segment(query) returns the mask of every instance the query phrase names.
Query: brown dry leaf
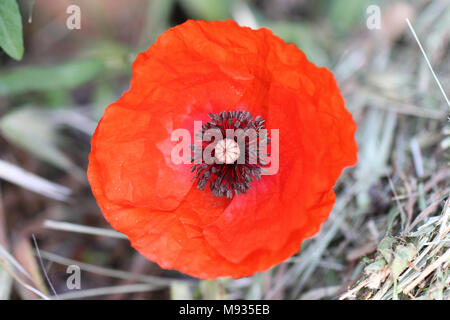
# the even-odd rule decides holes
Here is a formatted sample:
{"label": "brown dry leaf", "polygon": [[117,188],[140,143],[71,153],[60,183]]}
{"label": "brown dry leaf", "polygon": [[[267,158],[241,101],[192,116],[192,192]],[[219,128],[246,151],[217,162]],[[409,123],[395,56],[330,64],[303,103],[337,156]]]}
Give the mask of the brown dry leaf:
{"label": "brown dry leaf", "polygon": [[389,266],[386,265],[381,271],[371,274],[368,280],[367,287],[367,288],[375,290],[380,288],[380,286],[386,279],[389,275],[390,274],[390,270]]}

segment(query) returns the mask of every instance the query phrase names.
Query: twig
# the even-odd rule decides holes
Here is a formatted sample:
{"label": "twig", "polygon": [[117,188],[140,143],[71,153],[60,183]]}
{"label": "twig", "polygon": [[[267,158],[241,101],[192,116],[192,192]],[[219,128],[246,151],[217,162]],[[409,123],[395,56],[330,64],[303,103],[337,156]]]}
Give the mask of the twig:
{"label": "twig", "polygon": [[415,219],[409,226],[406,231],[407,233],[411,231],[417,224],[430,214],[437,208],[441,201],[439,200],[437,200],[420,213]]}

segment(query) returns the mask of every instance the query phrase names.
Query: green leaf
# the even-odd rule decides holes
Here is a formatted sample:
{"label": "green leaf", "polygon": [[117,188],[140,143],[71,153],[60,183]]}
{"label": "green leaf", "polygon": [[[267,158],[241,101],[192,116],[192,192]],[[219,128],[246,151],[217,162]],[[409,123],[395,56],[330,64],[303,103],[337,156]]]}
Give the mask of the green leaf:
{"label": "green leaf", "polygon": [[307,55],[308,59],[319,66],[327,66],[329,58],[322,47],[320,47],[315,30],[305,23],[287,21],[277,22],[264,21],[264,25],[269,26],[273,31],[273,32],[284,40],[289,43],[293,43]]}
{"label": "green leaf", "polygon": [[170,27],[170,18],[175,2],[174,0],[153,0],[149,2],[146,15],[145,26],[142,30],[142,34],[139,47],[146,48],[152,43],[154,42],[159,35]]}
{"label": "green leaf", "polygon": [[380,259],[368,265],[364,268],[364,272],[369,275],[375,273],[379,272],[386,266],[386,262],[384,259]]}
{"label": "green leaf", "polygon": [[381,6],[384,1],[382,0],[348,0],[344,2],[342,1],[324,1],[328,12],[327,11],[328,18],[335,30],[343,34],[349,33],[353,29],[358,28],[364,26],[364,21],[368,18],[366,11],[367,7],[371,5],[376,5]]}
{"label": "green leaf", "polygon": [[225,19],[229,17],[230,7],[232,1],[224,0],[179,0],[188,13],[193,16],[199,19],[212,20],[221,20]]}
{"label": "green leaf", "polygon": [[40,67],[29,66],[0,73],[0,95],[13,94],[17,94],[30,91],[45,91],[64,88],[68,89],[73,88],[88,82],[98,76],[104,68],[104,63],[99,59],[84,59],[56,66]]}
{"label": "green leaf", "polygon": [[386,261],[391,264],[393,257],[393,250],[392,248],[396,241],[393,237],[385,236],[380,242],[378,246],[378,250]]}
{"label": "green leaf", "polygon": [[417,252],[416,247],[411,243],[404,245],[398,245],[395,251],[394,258],[391,264],[392,275],[395,281],[403,271],[408,267],[408,263],[413,259]]}
{"label": "green leaf", "polygon": [[410,243],[405,246],[403,245],[396,246],[398,247],[395,250],[393,261],[390,263],[391,273],[394,283],[393,292],[393,300],[399,300],[398,291],[398,278],[404,270],[408,267],[408,263],[413,259],[416,254],[417,250],[413,244]]}
{"label": "green leaf", "polygon": [[17,60],[21,60],[24,52],[22,24],[21,17],[18,5],[16,0],[0,0],[0,46],[8,55]]}

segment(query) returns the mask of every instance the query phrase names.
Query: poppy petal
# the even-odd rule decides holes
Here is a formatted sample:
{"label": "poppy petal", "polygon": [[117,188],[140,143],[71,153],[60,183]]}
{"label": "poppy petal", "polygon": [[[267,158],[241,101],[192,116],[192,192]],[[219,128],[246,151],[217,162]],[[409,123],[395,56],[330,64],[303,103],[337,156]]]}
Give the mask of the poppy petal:
{"label": "poppy petal", "polygon": [[[93,137],[88,174],[94,195],[105,217],[115,229],[128,235],[132,245],[141,253],[164,268],[175,269],[200,278],[211,279],[221,276],[243,277],[264,270],[282,261],[298,251],[303,240],[314,235],[329,215],[335,200],[333,187],[343,168],[356,162],[357,149],[354,137],[356,126],[350,113],[346,110],[335,79],[327,69],[318,67],[308,61],[305,55],[295,45],[287,44],[267,29],[254,30],[239,26],[229,19],[222,22],[189,21],[165,32],[146,52],[139,54],[134,64],[130,90],[120,99],[108,107]],[[197,190],[189,164],[174,164],[171,160],[171,152],[177,142],[170,139],[175,129],[184,128],[194,137],[193,121],[207,122],[209,113],[217,114],[224,111],[245,110],[256,116],[262,116],[268,129],[279,129],[279,170],[273,175],[263,175],[261,180],[252,182],[247,194],[237,195],[232,199],[214,197],[210,190]]]}

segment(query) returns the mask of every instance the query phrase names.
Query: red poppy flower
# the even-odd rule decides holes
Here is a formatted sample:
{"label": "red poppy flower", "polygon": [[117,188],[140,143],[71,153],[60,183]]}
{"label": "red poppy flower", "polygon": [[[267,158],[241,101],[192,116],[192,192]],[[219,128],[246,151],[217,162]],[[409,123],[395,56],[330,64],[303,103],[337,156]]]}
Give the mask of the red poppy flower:
{"label": "red poppy flower", "polygon": [[[222,22],[188,21],[163,33],[146,52],[139,54],[134,64],[130,90],[106,109],[93,137],[88,172],[93,193],[105,217],[113,228],[128,235],[132,246],[149,259],[168,269],[175,269],[199,278],[210,279],[222,276],[241,277],[265,270],[296,253],[304,239],[313,236],[327,218],[335,202],[334,185],[344,167],[355,164],[357,149],[354,139],[356,126],[345,106],[333,75],[325,68],[319,68],[307,60],[305,54],[292,44],[287,44],[267,29],[252,30],[230,20]],[[217,127],[222,130],[226,127],[279,129],[279,169],[276,174],[259,176],[262,164],[251,165],[247,163],[237,165],[230,160],[215,166],[198,164],[193,173],[191,164],[175,164],[171,159],[171,153],[177,142],[170,139],[174,129],[185,128],[194,136],[193,122],[200,119],[206,128]],[[216,154],[223,152],[234,142],[226,140]]]}

